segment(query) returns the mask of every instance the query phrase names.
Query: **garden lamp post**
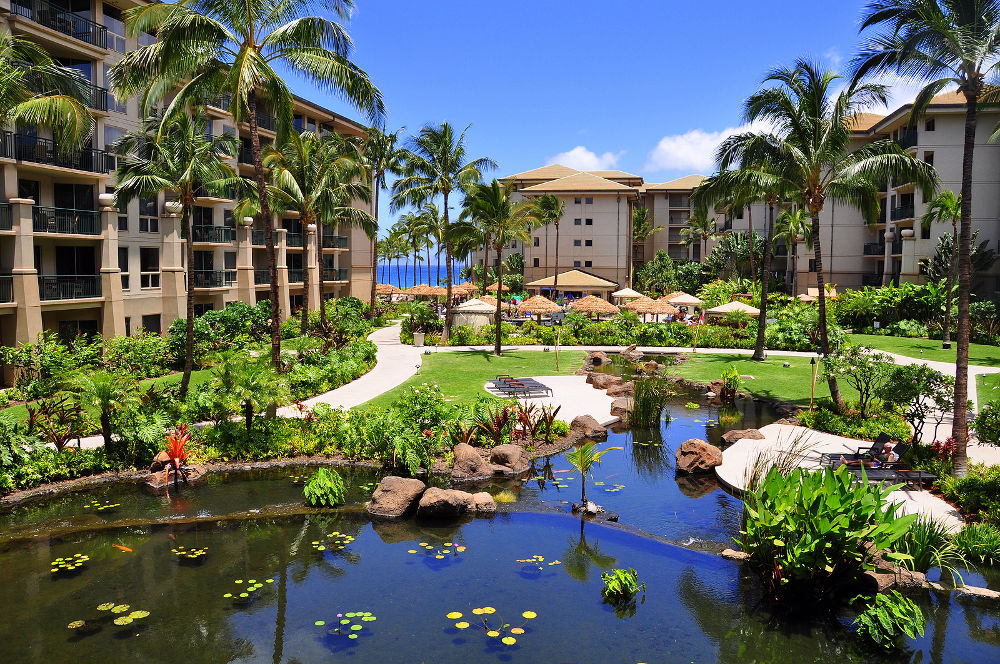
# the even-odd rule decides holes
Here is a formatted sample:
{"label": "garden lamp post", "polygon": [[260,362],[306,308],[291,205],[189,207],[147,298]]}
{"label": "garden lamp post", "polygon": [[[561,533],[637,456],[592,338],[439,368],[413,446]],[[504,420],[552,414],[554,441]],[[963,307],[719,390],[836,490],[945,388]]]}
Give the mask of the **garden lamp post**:
{"label": "garden lamp post", "polygon": [[814,411],[813,410],[813,405],[815,393],[816,373],[816,358],[812,357],[810,362],[811,366],[811,389],[810,408],[810,412]]}

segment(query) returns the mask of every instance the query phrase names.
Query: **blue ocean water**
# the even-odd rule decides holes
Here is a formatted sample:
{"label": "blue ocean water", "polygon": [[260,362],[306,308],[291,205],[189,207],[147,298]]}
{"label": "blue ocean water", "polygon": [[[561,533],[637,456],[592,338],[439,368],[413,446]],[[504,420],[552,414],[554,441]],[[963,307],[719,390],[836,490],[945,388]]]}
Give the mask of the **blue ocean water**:
{"label": "blue ocean water", "polygon": [[[441,286],[446,283],[446,264],[416,264],[416,280],[413,263],[397,265],[395,260],[391,265],[380,263],[378,267],[378,283],[388,283],[404,289],[420,283],[434,285],[438,285],[438,271],[440,267]],[[458,272],[462,265],[455,263],[453,270],[453,277],[456,284],[465,281],[458,276]]]}

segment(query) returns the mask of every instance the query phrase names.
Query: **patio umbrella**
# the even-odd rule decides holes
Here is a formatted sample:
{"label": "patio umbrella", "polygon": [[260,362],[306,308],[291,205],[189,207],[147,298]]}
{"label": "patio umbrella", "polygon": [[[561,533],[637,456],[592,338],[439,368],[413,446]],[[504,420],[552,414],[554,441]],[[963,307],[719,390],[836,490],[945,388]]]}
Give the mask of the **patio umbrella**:
{"label": "patio umbrella", "polygon": [[678,315],[680,311],[669,303],[661,300],[654,300],[648,297],[643,296],[626,304],[624,308],[637,314],[647,315],[650,314],[655,315],[658,321],[659,315]]}
{"label": "patio umbrella", "polygon": [[591,295],[575,301],[569,306],[573,309],[581,313],[589,315],[597,315],[599,319],[601,315],[608,314],[612,315],[620,312],[620,308],[598,296]]}
{"label": "patio umbrella", "polygon": [[[496,282],[486,287],[486,290],[496,292],[498,285]],[[501,287],[502,292],[506,292],[511,291],[509,287],[505,285]]]}
{"label": "patio umbrella", "polygon": [[537,315],[537,318],[540,323],[541,314],[546,313],[556,313],[562,310],[559,305],[540,295],[536,295],[523,302],[518,305],[517,310],[520,315],[531,314]]}
{"label": "patio umbrella", "polygon": [[634,299],[638,298],[643,297],[643,294],[630,288],[626,288],[619,290],[612,293],[612,297],[623,299]]}
{"label": "patio umbrella", "polygon": [[476,299],[485,302],[495,307],[497,300],[493,297],[488,295],[484,295]]}
{"label": "patio umbrella", "polygon": [[739,301],[733,301],[726,304],[706,310],[705,313],[710,316],[722,316],[731,313],[742,313],[751,316],[759,315],[760,311],[756,308]]}
{"label": "patio umbrella", "polygon": [[428,294],[432,296],[439,297],[447,295],[447,288],[442,286],[428,286]]}
{"label": "patio umbrella", "polygon": [[795,297],[801,302],[806,303],[810,303],[816,301],[817,298],[811,295],[804,294],[800,294]]}
{"label": "patio umbrella", "polygon": [[429,296],[433,294],[431,290],[433,288],[426,284],[419,284],[407,289],[406,293],[411,295],[418,296]]}
{"label": "patio umbrella", "polygon": [[669,303],[675,306],[699,306],[704,303],[701,299],[683,292],[678,292],[664,297]]}
{"label": "patio umbrella", "polygon": [[396,294],[404,292],[397,287],[390,284],[376,284],[376,293],[380,295],[391,295]]}

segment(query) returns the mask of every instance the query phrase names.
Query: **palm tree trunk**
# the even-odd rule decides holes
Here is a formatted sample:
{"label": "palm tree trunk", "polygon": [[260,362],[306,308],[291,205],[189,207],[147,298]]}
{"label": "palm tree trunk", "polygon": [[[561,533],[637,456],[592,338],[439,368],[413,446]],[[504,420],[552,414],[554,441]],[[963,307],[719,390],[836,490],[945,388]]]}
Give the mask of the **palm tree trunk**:
{"label": "palm tree trunk", "polygon": [[797,241],[792,249],[792,295],[794,296],[798,294],[798,258],[797,251],[798,243]]}
{"label": "palm tree trunk", "polygon": [[[301,310],[300,336],[305,336],[308,330],[308,320],[310,300],[309,293],[309,266],[303,259],[303,302]],[[302,220],[301,229],[306,238],[308,234],[307,229],[310,222],[308,214],[306,218]],[[304,246],[302,255],[304,260],[307,257],[308,246],[303,242]],[[320,254],[316,254],[318,258]]]}
{"label": "palm tree trunk", "polygon": [[958,259],[958,298],[956,371],[954,393],[954,406],[952,435],[956,443],[956,451],[953,456],[953,474],[957,477],[965,477],[968,472],[967,445],[968,441],[967,406],[968,392],[968,362],[970,327],[970,300],[971,284],[970,255],[971,251],[972,173],[977,121],[978,92],[967,91],[962,182],[961,214]]}
{"label": "palm tree trunk", "polygon": [[[324,225],[321,220],[317,219],[316,246],[318,269],[317,275],[319,298],[318,306],[320,313],[320,326],[325,334],[326,328],[326,309],[324,265],[323,245]],[[370,310],[374,311],[374,307],[375,299],[372,297]],[[374,287],[374,269],[373,267],[373,289]]]}
{"label": "palm tree trunk", "polygon": [[[483,295],[487,294],[488,264],[488,256],[490,248],[490,237],[488,232],[484,234],[484,258],[483,263],[482,286]],[[498,295],[499,297],[499,290]]]}
{"label": "palm tree trunk", "polygon": [[500,357],[502,353],[501,344],[501,292],[499,284],[502,284],[502,261],[501,259],[502,247],[498,242],[495,247],[496,253],[496,267],[498,288],[497,297],[495,325],[495,347],[494,352],[497,357]]}
{"label": "palm tree trunk", "polygon": [[952,296],[956,276],[957,262],[955,259],[955,251],[958,244],[958,232],[957,225],[953,224],[952,258],[946,285],[946,297],[944,321],[942,335],[942,348],[947,349],[951,349],[950,334],[951,322]]}
{"label": "palm tree trunk", "polygon": [[786,247],[787,251],[786,255],[785,274],[785,284],[786,290],[789,290],[791,295],[795,295],[793,288],[794,273],[792,272],[793,266],[794,251],[795,249],[794,245],[789,247],[786,242]]}
{"label": "palm tree trunk", "polygon": [[[447,260],[446,271],[447,285],[446,290],[445,317],[444,326],[442,336],[442,342],[447,343],[450,335],[452,312],[452,248],[450,242],[450,238],[449,199],[449,193],[447,189],[443,193],[443,202],[444,206],[442,230],[442,240],[444,243],[446,262]],[[438,267],[440,282],[440,261]]]}
{"label": "palm tree trunk", "polygon": [[555,246],[554,267],[553,292],[552,291],[553,301],[558,300],[558,287],[559,265],[559,221],[558,219],[554,221],[556,230]]}
{"label": "palm tree trunk", "polygon": [[245,427],[248,441],[250,440],[252,432],[252,422],[254,414],[253,406],[251,401],[246,401],[243,405],[244,409]]}
{"label": "palm tree trunk", "polygon": [[193,230],[191,224],[190,204],[185,202],[182,209],[182,225],[186,239],[185,248],[187,267],[186,321],[185,328],[185,353],[184,370],[178,396],[182,400],[186,397],[193,368],[194,331],[194,304],[195,296],[193,263],[194,253],[192,237]]}
{"label": "palm tree trunk", "polygon": [[[818,292],[820,339],[820,345],[821,353],[825,356],[830,355],[830,348],[827,324],[826,309],[825,284],[823,269],[820,239],[820,228],[819,211],[811,215],[813,243],[814,247],[816,276]],[[838,410],[844,409],[844,401],[839,389],[839,385],[835,376],[831,375],[827,380],[834,405]]]}
{"label": "palm tree trunk", "polygon": [[269,291],[271,308],[271,362],[275,367],[280,368],[280,313],[278,299],[278,288],[276,256],[273,221],[267,195],[265,175],[262,160],[259,131],[256,115],[257,106],[255,93],[250,93],[247,98],[249,114],[247,119],[249,124],[256,183],[264,225],[266,251],[269,265],[270,285]]}
{"label": "palm tree trunk", "polygon": [[109,413],[106,409],[102,409],[99,417],[105,449],[109,456],[115,458],[119,458],[117,451],[114,447],[112,441],[112,431],[110,417]]}
{"label": "palm tree trunk", "polygon": [[774,204],[770,203],[768,208],[769,216],[767,222],[763,261],[761,272],[761,287],[760,312],[758,318],[758,329],[754,353],[751,360],[764,361],[765,332],[767,316],[767,302],[770,266],[772,255],[771,244],[773,237],[774,215]]}
{"label": "palm tree trunk", "polygon": [[[429,241],[425,248],[427,264],[428,268],[427,281],[430,285],[431,277],[431,262],[430,264],[431,250],[430,252],[431,246]],[[416,279],[415,284],[416,286]]]}
{"label": "palm tree trunk", "polygon": [[[372,241],[372,254],[373,258],[372,277],[372,282],[370,292],[370,309],[369,320],[374,323],[375,315],[376,291],[376,282],[378,258],[377,250],[378,246],[378,230],[379,212],[378,208],[379,200],[379,191],[378,180],[374,179],[373,183],[374,205],[374,216],[376,223],[376,229]],[[322,291],[319,297],[323,298]]]}
{"label": "palm tree trunk", "polygon": [[751,285],[755,284],[756,278],[754,248],[754,232],[752,218],[752,205],[747,205],[748,217],[748,227],[749,249],[749,261]]}

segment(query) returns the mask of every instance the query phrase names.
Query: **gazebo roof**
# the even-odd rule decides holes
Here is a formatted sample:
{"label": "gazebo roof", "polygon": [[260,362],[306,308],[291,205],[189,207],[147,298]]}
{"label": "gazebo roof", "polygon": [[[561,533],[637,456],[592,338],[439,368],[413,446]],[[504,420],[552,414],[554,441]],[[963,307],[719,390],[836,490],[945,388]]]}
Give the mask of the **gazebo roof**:
{"label": "gazebo roof", "polygon": [[571,304],[571,308],[582,313],[589,314],[616,314],[620,312],[619,307],[597,296],[591,295],[578,300],[574,300]]}
{"label": "gazebo roof", "polygon": [[428,296],[433,294],[431,289],[432,287],[427,284],[418,284],[406,290],[406,293],[413,295],[420,296]]}
{"label": "gazebo roof", "polygon": [[627,310],[639,314],[654,314],[658,315],[663,314],[679,314],[680,312],[677,308],[661,300],[654,300],[648,297],[643,296],[628,303],[623,307]]}
{"label": "gazebo roof", "polygon": [[[558,275],[558,285],[561,290],[588,289],[596,289],[607,290],[616,287],[617,284],[582,270],[572,269]],[[550,276],[526,284],[526,287],[552,287],[554,283],[554,277]]]}
{"label": "gazebo roof", "polygon": [[497,302],[496,298],[488,295],[483,295],[476,299],[482,302],[486,302],[495,308]]}
{"label": "gazebo roof", "polygon": [[537,314],[556,313],[562,311],[561,307],[544,296],[536,295],[518,305],[518,314]]}

